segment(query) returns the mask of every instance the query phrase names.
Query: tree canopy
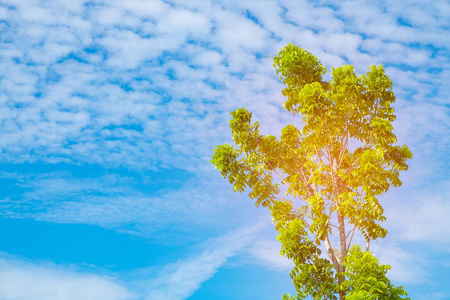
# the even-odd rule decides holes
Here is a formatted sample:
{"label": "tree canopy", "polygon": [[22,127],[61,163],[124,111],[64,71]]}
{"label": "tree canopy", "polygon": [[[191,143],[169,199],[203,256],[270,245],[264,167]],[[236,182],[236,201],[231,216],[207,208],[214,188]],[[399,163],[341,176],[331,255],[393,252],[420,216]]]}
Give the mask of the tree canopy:
{"label": "tree canopy", "polygon": [[[284,295],[282,299],[303,299],[309,295],[314,299],[392,299],[409,299],[402,287],[394,287],[385,275],[390,266],[381,265],[369,249],[369,241],[386,237],[387,231],[381,224],[386,219],[377,197],[402,184],[399,173],[408,169],[406,161],[413,156],[406,145],[398,146],[392,123],[395,119],[394,110],[391,105],[395,102],[391,79],[386,75],[382,65],[369,67],[368,73],[357,76],[352,65],[346,65],[332,69],[330,82],[322,79],[327,70],[316,57],[304,49],[288,43],[274,59],[274,68],[285,86],[281,93],[287,98],[282,107],[294,115],[301,117],[298,124],[287,125],[281,132],[280,138],[270,135],[262,135],[259,121],[252,122],[252,113],[242,107],[231,112],[230,128],[235,145],[224,144],[215,147],[212,163],[233,186],[235,192],[247,191],[257,206],[269,207],[282,248],[281,254],[293,260],[295,266],[290,274],[297,292],[295,296]],[[352,245],[352,239],[357,229],[366,239],[366,252],[357,245]],[[335,232],[340,240],[334,248],[330,241],[330,237]],[[326,255],[322,255],[321,249],[326,249]]]}

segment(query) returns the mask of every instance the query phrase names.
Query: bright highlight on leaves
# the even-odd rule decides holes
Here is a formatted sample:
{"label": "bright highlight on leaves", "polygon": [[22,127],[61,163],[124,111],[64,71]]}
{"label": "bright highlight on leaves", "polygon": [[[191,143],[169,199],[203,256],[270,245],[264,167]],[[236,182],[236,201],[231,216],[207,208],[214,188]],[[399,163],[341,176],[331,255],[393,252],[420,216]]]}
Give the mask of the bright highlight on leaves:
{"label": "bright highlight on leaves", "polygon": [[[296,266],[290,273],[297,291],[296,297],[285,295],[282,299],[303,299],[309,295],[315,299],[337,299],[337,293],[340,299],[408,299],[402,287],[395,288],[384,275],[388,266],[381,266],[376,259],[368,250],[370,240],[386,237],[387,232],[380,224],[385,218],[377,197],[388,191],[391,186],[397,187],[401,185],[400,172],[408,169],[406,162],[412,155],[407,146],[397,146],[392,124],[395,119],[394,110],[391,105],[395,100],[392,90],[392,82],[385,72],[382,65],[369,67],[367,74],[355,75],[353,66],[347,65],[332,69],[332,79],[328,82],[322,80],[326,70],[317,58],[304,49],[288,44],[274,59],[274,68],[285,85],[282,94],[287,98],[283,105],[284,109],[295,115],[301,115],[303,125],[301,129],[291,124],[282,129],[280,140],[273,136],[260,134],[258,121],[252,123],[252,113],[243,108],[231,112],[230,128],[236,147],[227,144],[216,146],[212,163],[233,186],[235,192],[243,192],[247,189],[256,205],[270,208],[282,247],[281,254],[293,260]],[[349,251],[355,230],[360,231],[367,241],[367,252],[363,253],[358,246]],[[328,236],[333,233],[333,227],[339,237],[338,251],[334,251]],[[321,257],[321,245],[325,246],[329,259]],[[351,152],[349,145],[356,149]]]}

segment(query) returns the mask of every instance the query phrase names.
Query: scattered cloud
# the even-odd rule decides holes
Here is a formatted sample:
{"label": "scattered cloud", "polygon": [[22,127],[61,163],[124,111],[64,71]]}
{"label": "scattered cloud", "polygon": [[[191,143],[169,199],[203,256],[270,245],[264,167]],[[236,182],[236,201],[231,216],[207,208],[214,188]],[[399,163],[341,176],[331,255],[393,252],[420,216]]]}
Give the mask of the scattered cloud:
{"label": "scattered cloud", "polygon": [[[49,3],[34,0],[22,3],[3,1],[2,53],[0,74],[5,74],[0,83],[3,94],[0,106],[5,133],[0,139],[4,162],[44,161],[51,162],[99,163],[140,168],[174,167],[195,170],[210,155],[212,147],[225,138],[226,122],[228,112],[243,105],[278,129],[287,117],[281,114],[280,84],[271,68],[270,56],[287,42],[294,42],[318,55],[328,67],[352,62],[359,72],[364,72],[367,65],[378,63],[392,64],[389,70],[403,99],[413,97],[422,99],[432,93],[438,108],[442,108],[445,87],[444,70],[429,72],[428,67],[434,68],[448,64],[445,28],[449,25],[444,13],[449,8],[445,1],[436,1],[425,11],[412,0],[400,6],[388,3],[374,4],[358,1],[343,1],[338,4],[284,1],[278,3],[271,1],[252,1],[169,3],[161,1],[99,1],[85,5],[85,1],[56,1]],[[427,117],[429,103],[424,103],[423,117]],[[396,65],[409,65],[409,70],[401,70]]]}

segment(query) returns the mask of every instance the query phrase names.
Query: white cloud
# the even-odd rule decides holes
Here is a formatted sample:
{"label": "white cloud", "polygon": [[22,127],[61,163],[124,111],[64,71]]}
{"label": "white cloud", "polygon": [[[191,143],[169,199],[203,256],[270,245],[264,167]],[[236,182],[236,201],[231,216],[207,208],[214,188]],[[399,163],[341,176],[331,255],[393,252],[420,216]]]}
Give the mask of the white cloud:
{"label": "white cloud", "polygon": [[399,232],[401,240],[413,241],[429,247],[434,247],[442,251],[450,253],[449,249],[450,243],[450,231],[445,229],[450,228],[450,219],[447,214],[450,210],[450,191],[444,185],[450,183],[444,181],[441,186],[437,186],[439,193],[423,193],[412,195],[408,198],[409,205],[403,207],[401,211],[392,211],[389,215],[392,224]]}
{"label": "white cloud", "polygon": [[295,266],[294,263],[280,254],[281,245],[274,237],[270,239],[259,240],[251,244],[247,252],[257,259],[257,263],[264,265],[271,269],[278,271],[290,271]]}
{"label": "white cloud", "polygon": [[202,283],[211,278],[227,260],[229,258],[237,254],[254,241],[261,227],[260,225],[249,227],[230,232],[222,236],[207,241],[203,244],[207,245],[201,254],[180,260],[174,264],[166,266],[158,275],[157,278],[140,284],[141,288],[147,291],[145,299],[154,300],[178,300],[187,299],[199,289]]}
{"label": "white cloud", "polygon": [[384,241],[380,241],[380,243],[371,244],[371,250],[377,257],[381,264],[388,265],[392,268],[388,271],[387,276],[395,283],[403,284],[420,283],[425,283],[427,275],[426,268],[428,261],[428,257],[422,255],[409,250],[404,247]]}
{"label": "white cloud", "polygon": [[[242,196],[235,195],[224,179],[209,166],[205,166],[205,175],[201,177],[192,177],[188,174],[167,171],[169,175],[160,175],[156,172],[135,179],[133,174],[125,176],[119,172],[97,177],[78,178],[69,172],[59,172],[23,175],[7,173],[0,174],[2,179],[11,179],[17,190],[2,197],[3,209],[0,214],[4,217],[29,218],[41,221],[59,223],[96,225],[122,232],[129,232],[166,243],[173,239],[180,241],[191,240],[196,238],[187,234],[197,234],[198,228],[207,228],[207,231],[226,227],[230,228],[246,220],[251,215],[255,217],[264,211],[255,209],[252,202]],[[228,213],[233,213],[233,221],[229,220]],[[166,228],[176,229],[167,233]],[[190,178],[183,178],[184,174]]]}
{"label": "white cloud", "polygon": [[266,39],[268,36],[267,32],[257,24],[243,16],[230,12],[224,11],[217,15],[216,24],[216,31],[214,39],[219,46],[227,53],[238,54],[240,49],[256,51],[259,50],[263,50],[266,46]]}
{"label": "white cloud", "polygon": [[[186,257],[162,267],[152,266],[147,269],[135,270],[127,275],[128,285],[124,286],[117,278],[92,272],[86,272],[49,263],[28,262],[3,255],[0,259],[0,298],[7,300],[32,299],[41,300],[100,299],[123,300],[127,299],[172,300],[179,300],[186,299],[192,295],[226,263],[227,259],[245,251],[246,247],[253,243],[262,229],[262,224],[255,224],[226,233],[219,237],[208,239],[195,248],[201,249],[199,254],[191,254]],[[155,268],[160,270],[155,272]]]}
{"label": "white cloud", "polygon": [[24,300],[28,299],[41,300],[75,300],[84,299],[89,300],[106,299],[115,300],[136,299],[136,297],[125,287],[111,277],[75,271],[51,264],[39,264],[21,261],[4,256],[0,258],[0,298],[6,300]]}
{"label": "white cloud", "polygon": [[168,4],[162,1],[158,0],[140,0],[122,1],[118,0],[114,4],[129,11],[133,14],[138,16],[142,18],[155,18],[159,16],[163,16],[168,9]]}
{"label": "white cloud", "polygon": [[187,35],[189,34],[192,38],[196,38],[201,37],[205,35],[210,31],[211,25],[210,21],[208,17],[199,13],[188,10],[178,9],[173,9],[168,11],[166,15],[161,15],[159,22],[158,21],[157,31],[164,34],[181,34],[183,33]]}
{"label": "white cloud", "polygon": [[296,23],[301,28],[306,28],[316,30],[318,31],[339,32],[343,30],[344,22],[340,19],[335,17],[335,13],[332,7],[322,5],[309,1],[294,1],[288,0],[286,1],[282,1],[282,5],[287,8],[286,14],[287,20]]}
{"label": "white cloud", "polygon": [[[46,3],[37,1],[19,2],[4,2],[19,9],[8,11],[2,35],[8,43],[2,44],[2,74],[7,74],[0,83],[6,97],[1,103],[2,123],[6,131],[1,140],[4,161],[71,161],[142,167],[169,166],[195,169],[209,154],[216,141],[223,140],[226,135],[217,134],[216,127],[226,129],[227,112],[244,105],[265,119],[261,123],[271,123],[269,128],[280,128],[285,117],[281,115],[281,87],[272,69],[269,57],[287,42],[294,42],[316,54],[328,67],[341,65],[347,61],[355,64],[358,71],[365,71],[368,64],[380,62],[416,66],[417,70],[397,72],[396,87],[406,98],[414,94],[417,101],[429,96],[423,81],[436,88],[433,98],[436,103],[444,103],[446,75],[429,75],[426,67],[448,65],[445,46],[438,44],[440,55],[433,56],[427,46],[430,41],[423,37],[434,35],[445,41],[443,12],[446,6],[444,2],[437,2],[420,14],[418,4],[411,2],[401,6],[413,13],[410,17],[414,27],[406,27],[397,23],[397,17],[408,15],[394,5],[380,7],[359,1],[346,1],[331,8],[323,4],[293,1],[273,2],[193,2],[170,5],[161,1],[113,1],[85,6],[83,1],[58,1]],[[396,32],[387,39],[382,33],[370,34],[373,27],[380,27],[375,21],[384,22],[388,32]],[[419,22],[424,14],[436,18],[436,22]],[[142,124],[143,132],[126,127],[131,124]],[[29,10],[40,11],[38,20],[28,14]],[[418,47],[409,47],[409,42],[417,43]],[[255,20],[249,19],[247,15],[255,16]],[[113,130],[110,125],[121,127]]]}

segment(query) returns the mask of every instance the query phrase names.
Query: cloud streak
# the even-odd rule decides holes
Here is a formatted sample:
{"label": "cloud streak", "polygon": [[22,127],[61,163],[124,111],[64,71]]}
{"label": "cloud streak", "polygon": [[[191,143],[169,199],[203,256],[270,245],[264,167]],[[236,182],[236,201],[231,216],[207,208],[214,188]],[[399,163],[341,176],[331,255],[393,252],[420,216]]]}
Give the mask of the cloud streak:
{"label": "cloud streak", "polygon": [[262,227],[261,224],[246,228],[242,228],[228,233],[222,236],[206,241],[204,250],[198,255],[195,255],[167,266],[159,273],[157,278],[149,281],[148,291],[145,295],[145,299],[156,299],[179,300],[186,299],[193,295],[195,291],[199,289],[202,283],[211,278],[217,272],[220,267],[224,265],[228,258],[236,255],[253,242]]}
{"label": "cloud streak", "polygon": [[[222,181],[220,175],[210,170],[204,177],[180,178],[190,174],[186,172],[178,173],[174,171],[164,173],[156,172],[149,172],[144,175],[134,174],[124,175],[118,172],[97,176],[82,168],[85,177],[78,177],[73,173],[66,171],[43,173],[20,174],[4,172],[0,173],[0,180],[15,181],[15,192],[3,192],[1,217],[30,218],[41,221],[60,223],[97,225],[121,231],[168,241],[174,237],[170,234],[154,235],[164,231],[167,227],[178,228],[174,233],[179,239],[189,238],[182,235],[191,228],[206,226],[214,228],[220,219],[224,221],[229,218],[223,213],[233,210],[238,203],[231,200],[236,198],[229,187],[216,187],[217,183]],[[245,218],[246,209],[241,208],[241,214],[235,214],[236,221],[228,222],[230,227],[235,226],[238,221]],[[205,201],[205,199],[214,199],[214,201]]]}

